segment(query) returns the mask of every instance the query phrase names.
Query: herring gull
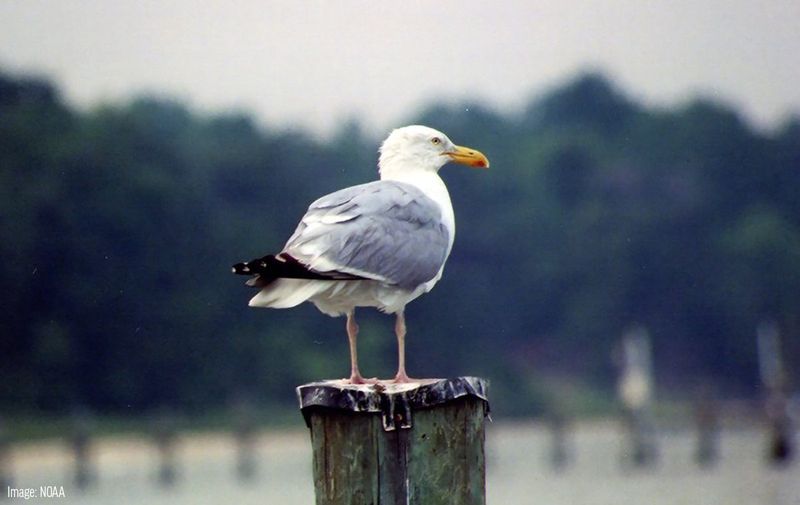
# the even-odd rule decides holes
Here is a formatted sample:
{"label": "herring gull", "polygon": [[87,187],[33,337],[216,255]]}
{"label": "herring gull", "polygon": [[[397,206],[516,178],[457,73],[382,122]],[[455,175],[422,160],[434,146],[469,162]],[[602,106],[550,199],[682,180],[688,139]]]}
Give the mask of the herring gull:
{"label": "herring gull", "polygon": [[429,127],[413,125],[393,130],[381,146],[378,166],[381,180],[346,188],[324,196],[313,202],[281,252],[234,265],[233,273],[253,276],[246,284],[260,289],[248,304],[254,307],[289,308],[309,300],[324,314],[332,316],[346,315],[351,363],[350,383],[357,384],[368,382],[359,371],[356,348],[358,329],[355,319],[355,307],[375,307],[384,312],[396,315],[395,330],[398,346],[398,368],[393,383],[406,383],[412,381],[406,373],[404,348],[406,331],[404,312],[406,304],[433,288],[440,278],[454,241],[455,227],[454,213],[448,191],[437,171],[449,161],[477,168],[489,168],[489,160],[475,149],[455,145],[446,135]]}

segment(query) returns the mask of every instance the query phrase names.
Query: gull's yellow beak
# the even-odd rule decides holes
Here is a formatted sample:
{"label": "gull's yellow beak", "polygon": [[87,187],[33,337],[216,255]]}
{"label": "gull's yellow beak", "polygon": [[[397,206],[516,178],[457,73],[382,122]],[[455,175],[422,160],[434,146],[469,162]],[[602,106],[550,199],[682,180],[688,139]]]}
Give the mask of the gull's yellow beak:
{"label": "gull's yellow beak", "polygon": [[454,150],[446,153],[445,154],[450,157],[453,162],[469,166],[475,168],[489,168],[490,164],[488,159],[484,154],[477,150],[468,147],[456,146]]}

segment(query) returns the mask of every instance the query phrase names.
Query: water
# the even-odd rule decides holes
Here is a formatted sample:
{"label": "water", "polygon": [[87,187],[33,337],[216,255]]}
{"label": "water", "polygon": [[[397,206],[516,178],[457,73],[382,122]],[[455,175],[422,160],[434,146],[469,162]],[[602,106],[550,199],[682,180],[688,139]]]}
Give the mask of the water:
{"label": "water", "polygon": [[636,468],[622,462],[623,437],[616,424],[580,426],[570,437],[569,448],[574,459],[561,471],[553,470],[549,456],[551,445],[550,433],[546,429],[522,425],[501,427],[489,433],[488,454],[490,458],[487,499],[489,504],[604,505],[800,505],[800,464],[780,470],[765,465],[765,439],[761,432],[753,429],[723,431],[720,441],[720,458],[716,465],[701,470],[695,462],[696,437],[694,432],[680,431],[658,434],[660,456],[656,464],[648,468]]}
{"label": "water", "polygon": [[[621,462],[622,435],[616,424],[582,424],[567,436],[567,466],[557,471],[551,464],[551,434],[543,425],[531,423],[495,423],[489,426],[487,437],[487,500],[489,504],[574,505],[800,505],[800,463],[780,470],[764,464],[765,435],[758,429],[727,430],[721,434],[720,458],[715,466],[701,470],[694,462],[695,434],[690,431],[659,432],[660,459],[654,467],[642,469],[633,468]],[[119,438],[104,441],[94,447],[94,460],[100,471],[99,480],[88,491],[82,492],[73,485],[71,460],[65,444],[42,443],[16,447],[13,456],[14,485],[18,488],[46,485],[63,486],[66,498],[5,500],[10,503],[109,504],[254,504],[309,505],[314,503],[311,475],[311,450],[306,430],[262,433],[256,447],[256,474],[254,480],[242,482],[235,475],[236,448],[231,439],[223,435],[197,435],[182,439],[177,448],[177,480],[172,488],[158,486],[158,453],[145,439]]]}

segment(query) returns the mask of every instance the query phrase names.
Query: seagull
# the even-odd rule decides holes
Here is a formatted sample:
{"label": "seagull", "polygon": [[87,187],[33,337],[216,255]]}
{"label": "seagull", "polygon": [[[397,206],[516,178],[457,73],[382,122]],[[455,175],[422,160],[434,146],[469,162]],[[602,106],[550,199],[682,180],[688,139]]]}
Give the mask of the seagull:
{"label": "seagull", "polygon": [[350,376],[346,381],[352,384],[376,383],[375,379],[364,379],[359,370],[357,356],[358,327],[355,317],[355,307],[372,307],[396,316],[395,331],[398,347],[398,369],[392,383],[406,383],[415,381],[407,376],[405,365],[405,305],[431,290],[441,277],[456,234],[454,213],[448,191],[438,172],[448,161],[476,168],[489,168],[489,159],[478,150],[455,145],[445,134],[430,127],[412,125],[393,130],[379,148],[379,180],[342,189],[322,197],[312,203],[284,247],[279,253],[236,264],[232,267],[235,274],[253,276],[246,283],[260,290],[248,303],[253,307],[290,308],[309,301],[325,314],[334,317],[345,315],[351,362]]}

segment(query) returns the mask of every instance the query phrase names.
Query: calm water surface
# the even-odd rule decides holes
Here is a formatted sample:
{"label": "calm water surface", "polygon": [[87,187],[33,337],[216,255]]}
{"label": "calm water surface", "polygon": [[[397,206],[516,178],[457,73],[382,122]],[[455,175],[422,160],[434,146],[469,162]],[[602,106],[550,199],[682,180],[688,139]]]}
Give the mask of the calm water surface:
{"label": "calm water surface", "polygon": [[[715,466],[701,470],[694,462],[695,436],[692,431],[659,432],[660,459],[655,466],[645,469],[632,468],[621,462],[623,436],[615,423],[578,425],[568,438],[569,462],[562,470],[555,470],[551,464],[550,451],[552,446],[550,432],[540,423],[496,423],[490,425],[487,437],[488,503],[492,505],[510,504],[557,505],[800,505],[800,462],[781,470],[764,465],[765,435],[758,429],[727,430],[721,434],[720,459]],[[13,453],[14,486],[18,487],[63,486],[66,498],[22,500],[6,498],[7,490],[1,490],[6,503],[94,504],[254,504],[309,505],[314,503],[311,475],[311,451],[307,431],[297,431],[263,433],[256,448],[257,472],[254,481],[241,482],[234,477],[235,447],[227,437],[220,435],[197,435],[182,440],[176,455],[179,475],[175,484],[170,490],[159,487],[156,481],[158,454],[145,440],[133,438],[107,439],[96,446],[94,455],[100,474],[97,484],[87,492],[80,492],[71,482],[70,458],[66,446],[56,443],[43,443],[17,447]]]}

